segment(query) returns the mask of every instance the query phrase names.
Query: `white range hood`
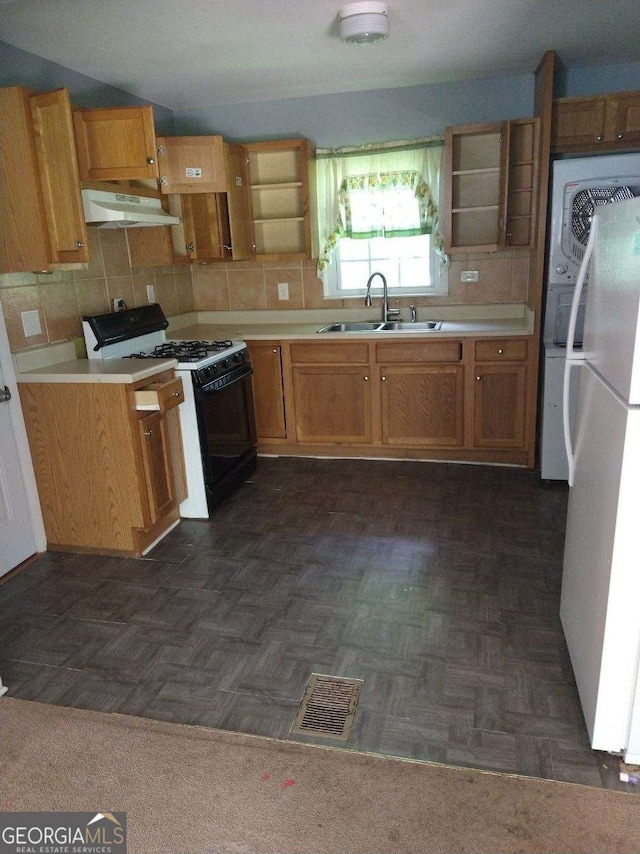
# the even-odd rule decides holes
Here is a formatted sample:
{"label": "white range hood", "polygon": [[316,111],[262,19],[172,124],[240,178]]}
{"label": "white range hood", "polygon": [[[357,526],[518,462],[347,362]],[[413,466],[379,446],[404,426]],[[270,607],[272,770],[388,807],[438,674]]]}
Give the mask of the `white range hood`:
{"label": "white range hood", "polygon": [[179,218],[166,213],[163,209],[159,198],[140,196],[127,193],[88,189],[82,189],[81,193],[83,204],[85,220],[89,226],[97,228],[121,228],[132,227],[176,225],[180,222]]}

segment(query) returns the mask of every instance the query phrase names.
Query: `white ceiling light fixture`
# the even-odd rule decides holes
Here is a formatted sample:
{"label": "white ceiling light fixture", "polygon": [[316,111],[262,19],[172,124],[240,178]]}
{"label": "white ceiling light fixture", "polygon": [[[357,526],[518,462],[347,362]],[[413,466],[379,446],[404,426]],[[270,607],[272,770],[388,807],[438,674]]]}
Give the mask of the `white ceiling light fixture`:
{"label": "white ceiling light fixture", "polygon": [[341,8],[338,14],[340,31],[340,38],[344,41],[355,44],[369,44],[385,39],[389,36],[389,19],[388,14],[389,8],[387,3],[373,0],[369,2],[356,2],[348,4]]}

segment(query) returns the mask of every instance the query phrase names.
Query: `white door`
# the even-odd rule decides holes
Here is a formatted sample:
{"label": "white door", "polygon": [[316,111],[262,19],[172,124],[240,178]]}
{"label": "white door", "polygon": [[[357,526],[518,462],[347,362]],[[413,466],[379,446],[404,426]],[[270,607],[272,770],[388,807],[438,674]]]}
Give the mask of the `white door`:
{"label": "white door", "polygon": [[[37,551],[32,515],[19,452],[17,430],[23,431],[22,415],[17,397],[15,378],[7,341],[2,312],[0,305],[0,397],[4,397],[4,388],[8,387],[13,399],[0,401],[0,576],[5,574]],[[24,460],[25,446],[23,437],[22,455]]]}

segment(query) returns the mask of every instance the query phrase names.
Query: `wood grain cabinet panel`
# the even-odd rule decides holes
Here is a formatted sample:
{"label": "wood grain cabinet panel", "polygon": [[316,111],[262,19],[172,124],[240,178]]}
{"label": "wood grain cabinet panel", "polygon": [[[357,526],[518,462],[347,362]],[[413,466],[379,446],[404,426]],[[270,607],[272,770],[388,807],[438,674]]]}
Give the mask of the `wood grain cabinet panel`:
{"label": "wood grain cabinet panel", "polygon": [[[49,548],[96,551],[108,553],[139,554],[179,519],[179,503],[186,495],[180,428],[177,407],[165,411],[136,412],[135,387],[114,383],[26,383],[19,387]],[[165,386],[172,378],[163,373],[156,378],[157,386]]]}
{"label": "wood grain cabinet panel", "polygon": [[293,377],[293,394],[295,410],[296,438],[301,443],[370,443],[372,438],[371,385],[368,367],[339,365],[294,365],[292,369]]}
{"label": "wood grain cabinet panel", "polygon": [[222,136],[218,135],[208,136],[165,136],[157,137],[158,163],[160,188],[162,193],[208,193],[227,192],[225,167],[224,144]]}
{"label": "wood grain cabinet panel", "polygon": [[158,179],[156,141],[152,107],[145,105],[136,107],[76,109],[73,116],[80,175],[81,181],[110,181],[136,179]]}
{"label": "wood grain cabinet panel", "polygon": [[65,89],[40,94],[18,87],[0,89],[0,138],[2,169],[2,203],[0,207],[0,272],[50,271],[54,267],[83,263],[89,260],[86,228],[82,207],[69,95]]}
{"label": "wood grain cabinet panel", "polygon": [[380,368],[381,397],[382,441],[386,444],[404,447],[419,446],[461,447],[464,439],[463,417],[464,371],[462,365],[390,366]]}
{"label": "wood grain cabinet panel", "polygon": [[271,342],[251,342],[248,346],[253,373],[252,379],[257,433],[258,439],[283,439],[287,437],[285,414],[281,345]]}
{"label": "wood grain cabinet panel", "polygon": [[474,386],[475,390],[473,414],[474,418],[474,446],[480,448],[524,448],[525,444],[527,369],[525,365],[500,365],[489,363],[476,366]]}
{"label": "wood grain cabinet panel", "polygon": [[597,151],[634,150],[640,146],[640,91],[608,94],[596,97],[564,98],[553,101],[552,128],[552,151],[559,153],[573,153]]}

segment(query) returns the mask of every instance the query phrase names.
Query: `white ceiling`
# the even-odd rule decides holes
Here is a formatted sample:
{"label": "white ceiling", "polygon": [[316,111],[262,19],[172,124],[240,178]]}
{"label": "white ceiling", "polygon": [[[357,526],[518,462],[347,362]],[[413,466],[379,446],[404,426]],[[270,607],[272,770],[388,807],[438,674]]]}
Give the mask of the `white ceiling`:
{"label": "white ceiling", "polygon": [[389,0],[390,39],[371,46],[342,44],[337,34],[337,13],[344,0],[97,0],[0,0],[0,40],[171,109],[205,108],[224,104],[260,101],[532,72],[546,49],[555,49],[567,68],[640,61],[640,17],[638,0]]}

